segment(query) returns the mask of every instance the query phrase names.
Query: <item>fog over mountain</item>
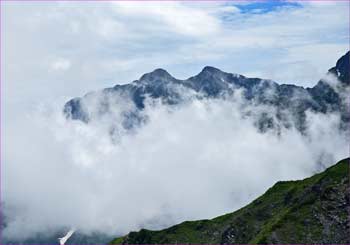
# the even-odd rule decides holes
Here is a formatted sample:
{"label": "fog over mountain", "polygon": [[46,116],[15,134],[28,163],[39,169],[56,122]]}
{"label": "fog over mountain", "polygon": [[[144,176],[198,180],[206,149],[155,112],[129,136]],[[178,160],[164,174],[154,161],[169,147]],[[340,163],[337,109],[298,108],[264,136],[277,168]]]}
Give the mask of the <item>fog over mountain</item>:
{"label": "fog over mountain", "polygon": [[[82,98],[71,99],[65,106],[64,111],[68,118],[81,120],[85,123],[107,117],[120,119],[123,128],[128,130],[148,119],[142,114],[147,98],[151,103],[155,100],[167,105],[180,105],[195,100],[227,99],[240,92],[245,101],[241,104],[256,107],[266,106],[267,110],[261,110],[257,112],[256,123],[260,130],[277,129],[294,127],[303,132],[306,128],[306,111],[325,114],[330,113],[340,113],[342,119],[345,123],[343,127],[348,127],[346,122],[350,119],[345,98],[348,92],[349,80],[349,52],[337,61],[336,66],[329,70],[326,77],[322,79],[312,88],[305,88],[290,84],[278,84],[274,81],[257,78],[248,78],[242,75],[223,72],[216,68],[207,66],[197,75],[185,80],[179,80],[173,77],[166,71],[162,69],[157,69],[150,73],[145,74],[139,79],[129,84],[119,85],[96,92],[89,93]],[[247,114],[255,113],[252,111],[243,111]],[[110,131],[114,132],[115,128],[113,126]]]}
{"label": "fog over mountain", "polygon": [[258,196],[277,181],[303,178],[321,170],[340,159],[348,156],[349,118],[349,52],[346,52],[315,86],[307,88],[294,85],[280,84],[273,81],[224,72],[214,67],[206,67],[197,75],[184,80],[176,79],[163,69],[158,69],[131,83],[89,93],[81,98],[44,104],[34,112],[25,112],[27,120],[14,122],[5,133],[16,137],[6,137],[2,184],[5,222],[3,233],[4,241],[23,241],[39,234],[53,235],[62,230],[74,228],[83,234],[123,235],[139,228],[162,228],[186,220],[209,218],[238,209]]}

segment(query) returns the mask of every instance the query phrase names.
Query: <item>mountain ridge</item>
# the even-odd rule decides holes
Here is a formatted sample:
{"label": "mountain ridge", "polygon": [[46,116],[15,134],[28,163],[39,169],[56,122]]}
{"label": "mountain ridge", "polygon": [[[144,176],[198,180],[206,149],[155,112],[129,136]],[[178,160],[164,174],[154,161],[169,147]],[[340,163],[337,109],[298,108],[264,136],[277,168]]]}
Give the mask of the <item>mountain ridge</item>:
{"label": "mountain ridge", "polygon": [[[123,109],[123,101],[134,107],[121,112],[120,116],[134,114],[133,121],[140,121],[140,112],[145,108],[147,99],[160,100],[163,104],[171,106],[179,104],[190,99],[208,99],[230,97],[238,90],[242,90],[246,104],[273,106],[276,110],[275,114],[267,113],[259,116],[263,119],[258,120],[258,128],[263,132],[271,128],[288,127],[292,125],[302,132],[306,129],[306,111],[324,114],[330,112],[340,113],[343,123],[342,127],[348,128],[349,126],[346,122],[350,120],[348,113],[348,104],[344,100],[350,84],[349,75],[349,51],[337,61],[335,66],[328,70],[327,77],[322,79],[312,87],[306,88],[292,84],[279,84],[271,80],[258,78],[250,78],[237,74],[224,72],[217,68],[209,66],[205,67],[196,75],[184,80],[176,79],[165,70],[160,68],[145,74],[131,83],[120,85],[87,94],[82,97],[73,98],[64,105],[63,111],[67,119],[78,120],[86,123],[109,113],[113,113],[111,108],[118,108]],[[134,122],[130,122],[130,116],[125,116],[125,125],[132,127]],[[96,97],[93,103],[89,102],[94,95]],[[286,120],[291,114],[292,122]],[[336,84],[331,80],[339,80]]]}

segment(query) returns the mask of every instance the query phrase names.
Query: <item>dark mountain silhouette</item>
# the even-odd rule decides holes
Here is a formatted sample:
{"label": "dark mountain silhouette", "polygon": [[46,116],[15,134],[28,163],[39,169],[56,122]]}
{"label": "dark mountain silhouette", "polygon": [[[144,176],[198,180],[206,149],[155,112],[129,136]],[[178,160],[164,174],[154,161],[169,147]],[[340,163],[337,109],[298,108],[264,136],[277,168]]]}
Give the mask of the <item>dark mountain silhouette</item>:
{"label": "dark mountain silhouette", "polygon": [[[123,126],[127,129],[139,124],[143,119],[139,112],[143,110],[147,99],[156,99],[167,105],[177,105],[192,99],[230,98],[236,90],[242,90],[247,105],[268,105],[275,109],[273,113],[269,112],[264,112],[259,115],[256,123],[260,130],[264,132],[269,129],[275,129],[282,126],[287,128],[293,126],[303,132],[306,126],[305,121],[306,111],[321,113],[337,112],[341,114],[342,122],[341,127],[348,128],[349,116],[349,105],[346,100],[350,82],[349,77],[349,51],[336,62],[336,66],[330,69],[324,78],[319,81],[314,87],[308,88],[290,84],[279,84],[273,81],[259,78],[249,78],[241,75],[224,72],[216,68],[207,66],[197,75],[184,80],[180,80],[173,77],[166,71],[162,69],[157,69],[152,72],[143,75],[140,79],[124,85],[119,85],[96,92],[89,93],[81,98],[75,98],[67,102],[64,107],[64,112],[67,118],[75,120],[80,120],[87,123],[91,120],[113,112],[115,107],[121,109],[120,114],[124,117]],[[124,109],[124,102],[135,106]]]}

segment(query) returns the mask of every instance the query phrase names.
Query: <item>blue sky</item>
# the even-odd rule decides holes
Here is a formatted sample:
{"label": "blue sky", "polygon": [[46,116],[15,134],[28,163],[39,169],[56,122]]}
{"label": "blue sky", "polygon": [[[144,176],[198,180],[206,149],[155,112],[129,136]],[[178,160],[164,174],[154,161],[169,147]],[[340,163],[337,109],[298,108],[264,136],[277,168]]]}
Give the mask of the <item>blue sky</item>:
{"label": "blue sky", "polygon": [[242,13],[255,14],[262,14],[267,13],[272,11],[276,11],[280,8],[291,7],[295,8],[302,7],[302,5],[296,2],[292,2],[275,0],[273,1],[263,1],[255,2],[244,4],[237,4],[231,3],[235,6],[239,8]]}

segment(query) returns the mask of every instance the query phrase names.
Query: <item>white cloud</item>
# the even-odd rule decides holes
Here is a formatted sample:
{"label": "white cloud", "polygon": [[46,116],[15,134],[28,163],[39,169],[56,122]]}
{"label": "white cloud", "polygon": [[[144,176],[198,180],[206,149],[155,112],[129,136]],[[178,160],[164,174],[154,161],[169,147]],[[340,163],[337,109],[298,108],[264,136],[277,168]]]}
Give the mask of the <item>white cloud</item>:
{"label": "white cloud", "polygon": [[64,71],[70,68],[71,66],[71,62],[69,60],[62,58],[60,58],[56,60],[51,64],[51,69],[57,71]]}
{"label": "white cloud", "polygon": [[[201,38],[209,35],[213,35],[217,34],[220,27],[217,19],[206,11],[202,11],[201,8],[190,7],[178,2],[165,2],[160,5],[159,3],[155,2],[144,3],[132,2],[113,2],[114,10],[117,16],[117,18],[123,22],[129,20],[123,24],[130,24],[130,21],[135,23],[135,28],[143,30],[143,35],[149,35],[154,33],[146,33],[149,31],[153,31],[164,32],[170,35],[180,35]],[[162,35],[162,33],[157,33],[157,35]]]}
{"label": "white cloud", "polygon": [[[302,178],[310,175],[321,168],[318,162],[327,165],[347,155],[347,135],[338,131],[339,115],[322,115],[308,114],[309,136],[305,137],[294,129],[284,130],[280,136],[272,132],[262,134],[257,131],[251,118],[242,119],[240,97],[233,100],[194,101],[174,109],[158,104],[148,105],[145,112],[149,118],[148,123],[134,133],[120,133],[119,141],[115,144],[110,143],[109,126],[120,123],[120,118],[116,117],[97,118],[88,125],[75,121],[71,122],[64,119],[60,111],[62,100],[53,107],[44,107],[39,111],[22,111],[25,119],[5,123],[4,150],[2,172],[2,195],[9,218],[8,225],[3,234],[6,238],[11,237],[22,238],[49,229],[68,227],[75,227],[81,232],[100,231],[115,235],[126,233],[144,226],[151,228],[160,228],[186,220],[208,218],[228,212],[241,207],[262,193],[276,181]],[[253,112],[270,109],[254,107]]]}

